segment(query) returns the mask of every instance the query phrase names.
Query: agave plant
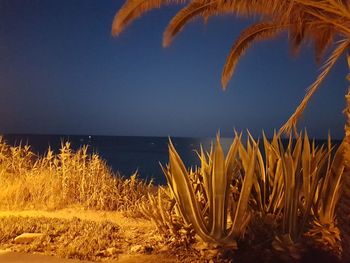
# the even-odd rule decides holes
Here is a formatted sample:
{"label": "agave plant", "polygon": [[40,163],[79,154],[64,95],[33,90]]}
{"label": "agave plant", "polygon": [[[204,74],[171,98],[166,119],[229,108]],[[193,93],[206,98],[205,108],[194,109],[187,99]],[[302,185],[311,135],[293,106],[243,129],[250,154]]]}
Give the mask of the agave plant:
{"label": "agave plant", "polygon": [[[318,183],[314,198],[312,222],[311,227],[305,235],[312,238],[315,243],[315,246],[330,252],[340,258],[342,253],[340,230],[338,229],[336,215],[336,208],[342,192],[342,184],[345,167],[342,158],[344,148],[344,144],[341,144],[336,151],[332,159],[330,154],[328,155],[326,168],[322,172],[321,177]],[[332,149],[331,143],[329,137],[328,144],[329,153]]]}
{"label": "agave plant", "polygon": [[[283,144],[281,138],[275,134],[271,142],[263,135],[264,152],[259,146],[259,141],[255,141],[249,133],[246,145],[241,142],[241,135],[236,135],[225,159],[218,136],[215,148],[205,155],[203,149],[198,153],[201,163],[201,167],[194,170],[187,170],[171,142],[169,146],[169,165],[162,168],[167,178],[171,195],[176,202],[177,214],[181,216],[186,225],[191,225],[194,231],[203,241],[220,246],[227,246],[236,247],[237,241],[245,231],[249,224],[249,233],[259,236],[269,249],[269,243],[279,255],[294,260],[300,258],[305,247],[305,240],[310,245],[340,257],[341,253],[340,236],[335,213],[341,192],[341,187],[344,174],[344,166],[342,162],[343,144],[339,146],[333,155],[334,148],[329,137],[327,146],[316,146],[315,141],[311,143],[307,134],[299,136],[297,140],[289,139],[287,145]],[[257,243],[251,239],[248,243],[254,246],[262,240],[256,239]],[[164,218],[164,212],[161,212],[159,218]],[[252,217],[254,222],[248,224]],[[158,204],[162,203],[159,196]]]}
{"label": "agave plant", "polygon": [[[230,14],[247,17],[261,17],[260,21],[249,26],[241,33],[229,52],[222,74],[222,85],[225,89],[235,70],[239,60],[254,43],[259,41],[273,38],[283,31],[287,31],[293,53],[297,54],[304,42],[310,42],[314,43],[315,57],[317,62],[321,61],[325,54],[329,53],[325,60],[318,77],[309,87],[303,99],[285,124],[281,127],[280,132],[290,132],[293,128],[297,135],[296,125],[310,100],[339,59],[346,54],[350,69],[350,26],[350,5],[348,0],[227,0],[125,0],[124,4],[115,16],[112,27],[112,35],[117,36],[131,23],[145,13],[169,4],[186,4],[170,22],[164,34],[163,45],[168,46],[179,32],[190,22],[199,16],[206,21],[211,17],[217,15]],[[343,189],[343,195],[340,201],[339,217],[342,222],[344,247],[350,247],[350,228],[347,223],[350,215],[350,176],[344,179]],[[347,122],[345,128],[344,149],[343,159],[346,164],[346,170],[350,172],[350,89],[346,96],[347,103],[346,112]],[[346,257],[350,262],[350,249]]]}
{"label": "agave plant", "polygon": [[237,246],[236,241],[244,231],[249,221],[250,215],[248,205],[251,190],[254,180],[257,147],[254,147],[249,158],[243,160],[244,177],[240,191],[238,200],[235,200],[232,191],[232,179],[237,176],[234,167],[237,161],[240,142],[240,135],[235,138],[230,148],[226,158],[225,159],[218,135],[214,150],[206,157],[202,150],[200,155],[201,165],[202,187],[204,198],[204,205],[200,201],[193,184],[190,178],[193,177],[193,173],[187,171],[173,144],[169,142],[169,166],[162,167],[170,189],[173,195],[180,213],[186,223],[192,226],[195,232],[203,241],[211,244],[235,247]]}
{"label": "agave plant", "polygon": [[[341,191],[341,184],[344,172],[344,167],[342,160],[343,145],[339,146],[332,158],[332,148],[330,136],[328,140],[328,148],[315,146],[315,142],[311,143],[306,132],[304,137],[300,135],[295,143],[290,139],[286,150],[278,136],[274,136],[270,144],[264,135],[265,167],[262,157],[262,153],[258,151],[257,183],[254,185],[253,196],[257,211],[262,215],[273,214],[277,220],[281,215],[281,223],[272,246],[278,251],[287,252],[294,258],[299,259],[304,235],[312,239],[312,245],[334,254],[339,257],[341,252],[340,241],[340,235],[335,216],[335,210],[338,203]],[[255,143],[252,138],[251,142]]]}

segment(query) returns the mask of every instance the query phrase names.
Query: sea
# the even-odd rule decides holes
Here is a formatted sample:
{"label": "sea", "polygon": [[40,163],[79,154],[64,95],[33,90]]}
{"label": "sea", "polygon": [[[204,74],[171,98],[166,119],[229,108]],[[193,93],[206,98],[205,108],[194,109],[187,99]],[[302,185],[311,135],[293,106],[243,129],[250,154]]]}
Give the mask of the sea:
{"label": "sea", "polygon": [[[31,146],[31,150],[38,155],[41,156],[46,153],[49,145],[54,152],[58,153],[62,142],[70,142],[74,151],[84,145],[89,145],[89,153],[98,153],[101,158],[105,160],[115,173],[119,173],[126,178],[137,171],[140,179],[151,180],[156,184],[166,184],[166,179],[160,167],[160,164],[164,165],[168,163],[168,149],[169,137],[145,137],[123,136],[104,136],[82,135],[42,135],[20,134],[5,134],[3,136],[6,142],[11,145],[27,144]],[[194,138],[172,137],[171,139],[175,147],[182,159],[186,167],[194,167],[200,164],[196,151],[199,151],[201,146],[208,152],[216,138]],[[221,142],[224,152],[227,152],[234,138],[221,138]],[[326,140],[316,140],[316,144],[325,144]],[[337,145],[341,141],[332,141]]]}

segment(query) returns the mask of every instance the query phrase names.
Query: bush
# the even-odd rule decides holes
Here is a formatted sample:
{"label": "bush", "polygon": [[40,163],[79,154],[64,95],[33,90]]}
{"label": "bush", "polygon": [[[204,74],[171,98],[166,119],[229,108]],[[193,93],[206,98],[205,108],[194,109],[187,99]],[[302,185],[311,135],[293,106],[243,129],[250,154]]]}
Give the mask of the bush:
{"label": "bush", "polygon": [[118,174],[114,174],[104,161],[96,154],[88,154],[88,147],[84,146],[75,152],[72,150],[69,142],[62,143],[60,151],[57,155],[49,148],[46,155],[42,157],[37,156],[31,151],[29,146],[18,146],[14,147],[7,145],[0,136],[0,207],[4,209],[57,209],[75,205],[79,205],[90,209],[128,211],[138,210],[138,204],[146,200],[147,195],[153,187],[152,184],[138,179],[136,173],[125,179]]}

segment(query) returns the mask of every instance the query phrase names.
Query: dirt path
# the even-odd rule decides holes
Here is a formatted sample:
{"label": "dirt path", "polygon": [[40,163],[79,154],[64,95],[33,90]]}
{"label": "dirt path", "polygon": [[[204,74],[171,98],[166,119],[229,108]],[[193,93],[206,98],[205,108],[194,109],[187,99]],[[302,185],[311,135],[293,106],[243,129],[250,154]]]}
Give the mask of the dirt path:
{"label": "dirt path", "polygon": [[[38,254],[31,254],[14,252],[8,251],[4,251],[0,250],[0,262],[3,263],[94,263],[90,261],[84,261],[78,260],[55,258],[57,257]],[[105,263],[163,263],[167,263],[176,262],[170,259],[167,259],[158,255],[121,255],[117,260],[111,261],[105,261]]]}
{"label": "dirt path", "polygon": [[72,260],[68,259],[62,259],[51,256],[42,255],[36,254],[32,254],[13,252],[4,250],[0,250],[0,262],[3,263],[56,263],[91,263],[87,261]]}
{"label": "dirt path", "polygon": [[55,218],[70,219],[74,217],[77,217],[84,220],[103,221],[107,220],[117,224],[124,229],[131,229],[134,227],[140,228],[148,230],[155,230],[155,228],[150,221],[143,219],[135,219],[123,216],[122,212],[110,212],[100,211],[86,210],[79,208],[70,208],[66,209],[51,211],[31,210],[17,211],[0,211],[0,217],[9,216],[14,216],[43,217]]}

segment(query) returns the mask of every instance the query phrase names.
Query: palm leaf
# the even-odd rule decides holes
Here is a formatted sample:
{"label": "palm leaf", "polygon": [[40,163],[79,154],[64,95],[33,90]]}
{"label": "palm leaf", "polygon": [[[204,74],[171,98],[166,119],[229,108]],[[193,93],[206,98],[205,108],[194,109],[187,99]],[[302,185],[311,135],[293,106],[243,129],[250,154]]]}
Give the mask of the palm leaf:
{"label": "palm leaf", "polygon": [[157,8],[160,8],[165,5],[174,4],[180,4],[185,3],[189,0],[127,0],[124,4],[119,10],[115,16],[112,25],[112,36],[117,36],[130,24],[145,13]]}
{"label": "palm leaf", "polygon": [[258,23],[251,26],[247,28],[241,33],[239,37],[235,42],[231,49],[226,61],[223,71],[221,80],[223,89],[226,89],[228,83],[232,76],[238,61],[244,55],[246,50],[256,41],[260,41],[265,39],[269,39],[276,36],[285,26],[273,23],[263,22],[262,23]]}
{"label": "palm leaf", "polygon": [[210,8],[211,8],[217,5],[216,1],[208,1],[210,2],[202,1],[192,1],[192,2],[182,9],[173,17],[164,33],[163,38],[163,46],[165,47],[169,46],[176,34],[180,32],[184,27],[186,24],[199,15],[204,15],[202,14]]}
{"label": "palm leaf", "polygon": [[319,75],[315,82],[308,88],[307,92],[302,101],[299,105],[295,111],[285,124],[280,128],[279,133],[290,133],[292,129],[296,126],[297,122],[305,109],[312,96],[317,90],[322,82],[328,74],[333,67],[336,62],[343,53],[349,48],[350,42],[349,40],[341,40],[335,50],[332,53],[324,65],[322,71]]}

